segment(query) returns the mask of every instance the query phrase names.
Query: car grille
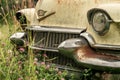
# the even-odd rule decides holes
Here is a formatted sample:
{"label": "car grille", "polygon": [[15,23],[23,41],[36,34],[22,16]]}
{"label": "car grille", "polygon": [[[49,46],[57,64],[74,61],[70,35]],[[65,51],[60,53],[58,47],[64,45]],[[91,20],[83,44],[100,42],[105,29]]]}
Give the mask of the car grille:
{"label": "car grille", "polygon": [[[34,52],[40,61],[42,58],[41,58],[41,54],[43,54],[43,53],[46,54],[47,58],[45,59],[46,63],[52,63],[53,64],[61,65],[61,66],[67,67],[68,65],[69,67],[76,67],[76,68],[81,67],[73,59],[67,57],[57,52],[49,52],[49,51],[48,52],[42,51],[43,52],[37,51],[37,50],[34,50],[35,52]],[[42,53],[40,54],[40,53]]]}
{"label": "car grille", "polygon": [[71,59],[61,54],[56,52],[57,53],[53,52],[48,52],[47,55],[50,59],[55,58],[51,61],[54,63],[62,65],[71,66],[76,66],[75,62]]}
{"label": "car grille", "polygon": [[[51,50],[57,50],[58,46],[64,41],[68,39],[77,38],[79,38],[81,30],[77,30],[76,28],[76,30],[70,29],[68,31],[64,31],[68,29],[66,29],[62,31],[62,29],[60,29],[56,31],[56,29],[50,28],[51,29],[50,31],[47,27],[47,29],[37,28],[39,29],[35,28],[28,28],[28,34],[31,34],[31,36],[32,34],[33,44],[31,48],[35,50],[33,51],[38,51],[38,52],[43,51],[42,53],[43,53],[45,52],[50,60],[48,61],[52,61],[50,62],[61,65],[70,66],[74,67],[78,66],[73,59],[67,57],[63,55],[57,51],[55,51],[51,52]],[[35,53],[37,53],[35,52],[33,52]]]}
{"label": "car grille", "polygon": [[79,34],[75,33],[77,34],[71,33],[64,33],[50,32],[44,32],[40,31],[42,32],[37,31],[33,31],[32,33],[34,42],[34,46],[37,47],[42,48],[53,49],[57,49],[58,45],[62,42],[68,39],[74,38],[78,38],[79,36]]}

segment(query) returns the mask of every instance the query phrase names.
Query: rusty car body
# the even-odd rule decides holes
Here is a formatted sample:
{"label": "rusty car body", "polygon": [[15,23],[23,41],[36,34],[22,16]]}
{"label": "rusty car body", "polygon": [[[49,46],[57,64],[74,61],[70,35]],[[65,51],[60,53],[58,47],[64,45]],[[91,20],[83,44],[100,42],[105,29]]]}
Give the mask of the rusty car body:
{"label": "rusty car body", "polygon": [[[103,71],[116,72],[120,72],[120,8],[120,4],[119,0],[39,0],[37,3],[35,8],[30,8],[19,10],[16,14],[16,18],[19,22],[24,31],[25,32],[21,32],[13,34],[10,38],[10,40],[14,43],[19,46],[25,46],[26,42],[25,36],[27,35],[27,38],[32,38],[33,43],[29,47],[35,50],[45,51],[52,52],[47,55],[54,57],[58,56],[60,60],[54,61],[58,64],[60,63],[66,66],[69,62],[73,65],[77,65],[82,66],[89,68]],[[68,60],[66,59],[69,58]]]}

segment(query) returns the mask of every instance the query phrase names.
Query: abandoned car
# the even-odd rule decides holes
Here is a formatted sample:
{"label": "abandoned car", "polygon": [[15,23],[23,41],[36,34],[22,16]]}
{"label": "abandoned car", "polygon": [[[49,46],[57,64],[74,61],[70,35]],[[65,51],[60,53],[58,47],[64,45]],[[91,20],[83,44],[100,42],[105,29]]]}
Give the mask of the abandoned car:
{"label": "abandoned car", "polygon": [[33,42],[29,45],[28,45],[31,49],[40,51],[44,51],[48,52],[47,54],[50,58],[59,57],[55,60],[53,60],[53,63],[65,66],[69,64],[73,66],[81,66],[97,70],[115,72],[120,72],[120,7],[120,2],[117,0],[38,0],[38,1],[35,8],[30,8],[19,10],[16,14],[16,18],[20,24],[23,30],[23,32],[18,32],[14,34],[10,37],[11,42],[12,42],[18,46],[26,46],[26,43],[30,43],[30,39]]}

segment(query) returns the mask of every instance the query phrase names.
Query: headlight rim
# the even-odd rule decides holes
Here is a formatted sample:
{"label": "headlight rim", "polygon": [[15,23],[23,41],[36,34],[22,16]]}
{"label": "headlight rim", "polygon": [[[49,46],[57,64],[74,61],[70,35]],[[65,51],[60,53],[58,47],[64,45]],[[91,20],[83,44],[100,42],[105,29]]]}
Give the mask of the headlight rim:
{"label": "headlight rim", "polygon": [[[109,17],[104,11],[98,10],[96,10],[91,16],[91,23],[92,27],[96,33],[97,33],[101,36],[105,35],[109,30],[110,26],[110,21],[109,23],[110,19]],[[104,28],[100,31],[99,31],[95,29],[96,25],[95,27],[93,20],[95,15],[98,14],[99,13],[103,14],[106,21]]]}

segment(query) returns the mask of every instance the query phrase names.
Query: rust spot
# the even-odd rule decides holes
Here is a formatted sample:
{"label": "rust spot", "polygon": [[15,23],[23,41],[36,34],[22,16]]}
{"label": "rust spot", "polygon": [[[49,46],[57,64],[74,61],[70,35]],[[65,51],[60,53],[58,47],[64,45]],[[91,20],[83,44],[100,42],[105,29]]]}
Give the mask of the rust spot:
{"label": "rust spot", "polygon": [[73,4],[73,1],[72,0],[68,1],[70,0],[58,0],[58,2],[57,0],[58,4],[62,4],[67,5]]}
{"label": "rust spot", "polygon": [[81,55],[78,57],[86,59],[84,58],[96,58],[110,60],[120,60],[120,57],[118,56],[110,55],[103,53],[105,54],[98,52],[96,52],[89,47],[87,46],[80,48],[77,50],[77,54],[78,53]]}
{"label": "rust spot", "polygon": [[58,0],[58,4],[60,4],[60,0]]}
{"label": "rust spot", "polygon": [[95,0],[96,5],[98,2],[98,0]]}
{"label": "rust spot", "polygon": [[58,0],[58,4],[61,4],[62,0]]}

